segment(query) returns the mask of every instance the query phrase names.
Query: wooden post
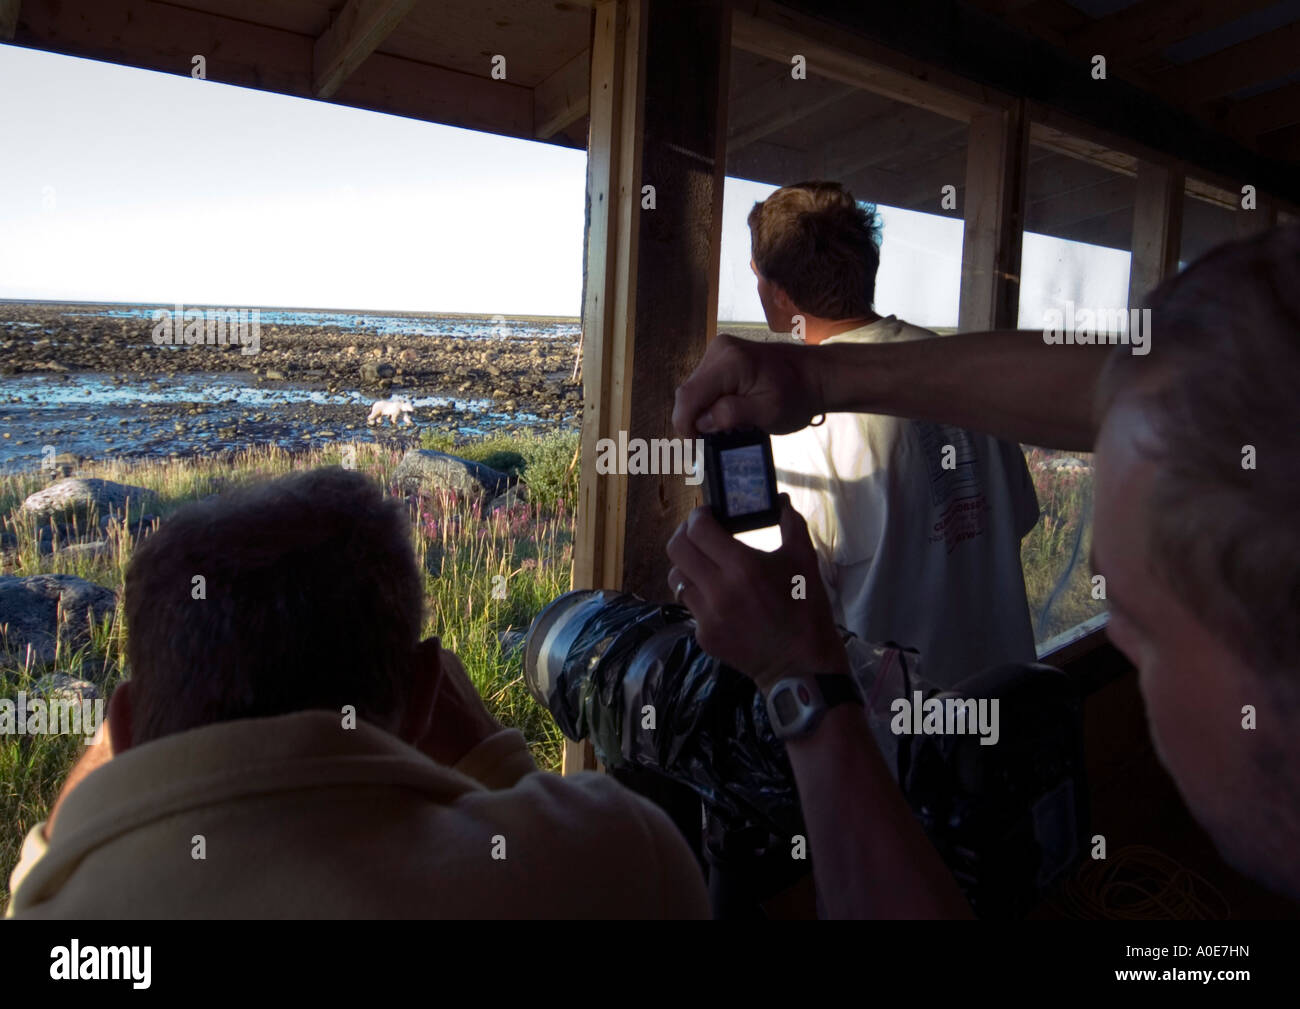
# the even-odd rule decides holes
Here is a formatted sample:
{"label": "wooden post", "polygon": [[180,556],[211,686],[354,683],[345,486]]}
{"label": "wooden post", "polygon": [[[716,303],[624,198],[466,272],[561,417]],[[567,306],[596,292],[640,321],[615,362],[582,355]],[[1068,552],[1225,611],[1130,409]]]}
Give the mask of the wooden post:
{"label": "wooden post", "polygon": [[[729,11],[725,0],[711,0],[683,7],[668,0],[610,0],[596,5],[591,61],[587,260],[583,355],[584,401],[581,486],[573,572],[573,587],[621,588],[655,600],[668,597],[666,541],[697,500],[697,488],[686,484],[682,474],[634,475],[597,473],[595,465],[600,440],[672,438],[671,417],[675,388],[693,369],[715,329],[729,54]],[[565,773],[593,766],[589,747],[568,742],[565,749]]]}
{"label": "wooden post", "polygon": [[[716,328],[730,40],[728,3],[718,0],[682,5],[665,0],[650,0],[641,183],[643,192],[636,270],[636,336],[631,374],[629,438],[673,439],[671,416],[676,387],[691,374]],[[628,480],[622,589],[650,599],[668,599],[666,541],[699,500],[699,487],[688,485],[680,474],[638,475]],[[644,209],[648,186],[653,186],[654,209]]]}
{"label": "wooden post", "polygon": [[964,216],[965,221],[958,323],[961,330],[1015,328],[1018,318],[1021,257],[1028,163],[1029,128],[1025,101],[1021,100],[1005,108],[989,107],[971,119],[967,157]]}
{"label": "wooden post", "polygon": [[1129,306],[1136,307],[1165,278],[1177,272],[1180,257],[1182,217],[1185,195],[1185,178],[1182,168],[1139,161],[1137,166],[1129,292]]}
{"label": "wooden post", "polygon": [[20,6],[20,0],[0,0],[0,41],[10,42],[15,35]]}
{"label": "wooden post", "polygon": [[1258,233],[1271,229],[1279,223],[1277,203],[1265,195],[1256,193],[1256,206],[1251,211],[1239,207],[1234,211],[1235,237],[1246,238]]}

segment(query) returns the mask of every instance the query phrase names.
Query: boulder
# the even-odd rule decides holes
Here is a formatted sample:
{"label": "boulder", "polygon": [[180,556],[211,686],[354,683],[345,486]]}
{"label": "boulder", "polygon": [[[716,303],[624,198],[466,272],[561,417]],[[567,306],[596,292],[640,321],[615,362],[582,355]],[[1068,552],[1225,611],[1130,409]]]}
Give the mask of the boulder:
{"label": "boulder", "polygon": [[31,688],[28,695],[56,701],[75,701],[99,699],[101,695],[99,689],[94,683],[61,673],[42,676]]}
{"label": "boulder", "polygon": [[488,505],[488,511],[496,511],[502,509],[508,509],[527,502],[527,486],[522,481],[509,486],[501,493],[492,499]]}
{"label": "boulder", "polygon": [[507,660],[524,648],[527,640],[527,633],[512,628],[497,633],[500,646],[502,659]]}
{"label": "boulder", "polygon": [[1089,468],[1090,464],[1076,457],[1055,457],[1046,462],[1044,468],[1056,471],[1080,471]]}
{"label": "boulder", "polygon": [[93,510],[101,516],[124,513],[128,500],[133,505],[142,507],[157,506],[156,495],[148,489],[95,478],[74,478],[61,480],[29,496],[22,506],[24,511],[38,518],[84,516]]}
{"label": "boulder", "polygon": [[391,379],[395,374],[394,366],[385,362],[364,362],[360,369],[362,381],[368,383],[377,383],[385,379]]}
{"label": "boulder", "polygon": [[478,498],[482,497],[495,498],[505,492],[511,480],[507,475],[484,465],[451,455],[430,450],[412,449],[407,452],[394,471],[394,479],[405,494],[422,489],[436,491],[443,490]]}
{"label": "boulder", "polygon": [[79,557],[94,558],[112,557],[114,550],[113,544],[106,540],[98,540],[89,542],[71,543],[61,548],[62,553]]}
{"label": "boulder", "polygon": [[[0,576],[0,628],[7,628],[3,642],[13,660],[24,664],[29,643],[36,662],[46,664],[54,661],[57,632],[64,648],[77,649],[89,641],[89,618],[97,624],[116,607],[116,594],[113,590],[75,576],[60,574],[41,574],[26,576]],[[58,622],[60,615],[64,619],[61,627]]]}

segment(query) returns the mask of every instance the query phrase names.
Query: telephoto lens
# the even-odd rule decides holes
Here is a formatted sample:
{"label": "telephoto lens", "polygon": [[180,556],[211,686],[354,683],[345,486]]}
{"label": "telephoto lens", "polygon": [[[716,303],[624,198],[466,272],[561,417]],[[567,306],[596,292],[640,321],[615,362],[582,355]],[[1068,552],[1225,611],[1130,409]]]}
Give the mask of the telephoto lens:
{"label": "telephoto lens", "polygon": [[[749,678],[705,653],[695,640],[693,618],[683,606],[654,604],[621,592],[584,590],[561,595],[539,614],[528,633],[524,666],[529,689],[571,740],[589,739],[598,758],[610,772],[648,772],[689,789],[704,803],[709,864],[736,876],[783,882],[788,874],[790,837],[803,832],[798,796],[784,747],[771,728],[765,702]],[[867,642],[843,631],[849,664],[866,705],[866,722],[891,773],[980,916],[1013,918],[1077,864],[1088,836],[1079,687],[1057,669],[1037,664],[1012,664],[979,672],[946,691],[924,681],[915,651]]]}
{"label": "telephoto lens", "polygon": [[561,730],[571,739],[589,739],[599,760],[610,770],[637,769],[655,772],[693,790],[728,827],[742,828],[760,824],[785,835],[800,823],[797,795],[785,750],[768,723],[766,706],[751,680],[705,653],[694,639],[695,624],[684,606],[651,604],[633,595],[603,590],[576,590],[558,598],[541,611],[529,630],[525,651],[525,678],[534,697],[551,712]]}

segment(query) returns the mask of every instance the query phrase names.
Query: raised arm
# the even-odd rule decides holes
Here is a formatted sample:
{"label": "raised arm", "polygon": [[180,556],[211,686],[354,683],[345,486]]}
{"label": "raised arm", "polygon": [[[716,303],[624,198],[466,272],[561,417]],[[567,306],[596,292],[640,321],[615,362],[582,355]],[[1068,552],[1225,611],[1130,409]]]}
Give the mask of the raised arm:
{"label": "raised arm", "polygon": [[819,412],[871,412],[957,425],[1018,442],[1077,451],[1091,449],[1094,440],[1093,401],[1095,384],[1109,349],[1105,346],[1047,345],[1039,331],[1010,330],[960,334],[927,340],[814,347],[754,342],[720,334],[688,380],[677,391],[673,423],[683,435],[753,425],[775,434],[800,429]]}

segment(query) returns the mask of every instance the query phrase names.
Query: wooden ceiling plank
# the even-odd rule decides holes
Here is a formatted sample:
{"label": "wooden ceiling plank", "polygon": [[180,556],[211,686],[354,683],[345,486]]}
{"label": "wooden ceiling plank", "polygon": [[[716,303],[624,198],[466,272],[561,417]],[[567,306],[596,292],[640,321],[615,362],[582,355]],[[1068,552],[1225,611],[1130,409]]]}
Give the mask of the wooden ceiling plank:
{"label": "wooden ceiling plank", "polygon": [[845,99],[859,93],[859,89],[849,85],[844,85],[803,106],[788,105],[783,109],[767,108],[766,115],[747,117],[748,125],[740,128],[728,140],[728,151],[734,152]]}
{"label": "wooden ceiling plank", "polygon": [[590,102],[589,86],[591,62],[590,49],[585,49],[534,88],[534,135],[537,139],[546,140],[587,116]]}
{"label": "wooden ceiling plank", "polygon": [[1026,230],[1042,234],[1054,235],[1076,227],[1092,219],[1133,207],[1135,196],[1133,182],[1121,177],[1115,177],[1083,190],[1062,192],[1048,198],[1031,202],[1026,214]]}
{"label": "wooden ceiling plank", "polygon": [[[928,117],[918,116],[914,108],[905,106],[889,115],[873,119],[848,135],[838,138],[825,146],[826,172],[829,178],[838,178],[877,165],[899,150],[912,151],[921,146],[939,144],[958,136],[964,137],[968,130],[967,124],[941,120],[937,130]],[[924,138],[918,136],[918,132],[925,132]]]}
{"label": "wooden ceiling plank", "polygon": [[350,0],[330,26],[315,42],[313,49],[313,92],[316,98],[331,98],[347,79],[386,39],[415,5],[416,0]]}
{"label": "wooden ceiling plank", "polygon": [[1182,96],[1185,104],[1198,105],[1256,84],[1285,77],[1296,70],[1296,54],[1300,52],[1300,22],[1296,22],[1247,40],[1187,64],[1161,77],[1169,77],[1169,93]]}
{"label": "wooden ceiling plank", "polygon": [[1233,103],[1227,111],[1227,118],[1243,132],[1254,137],[1300,123],[1300,82],[1293,82],[1282,87]]}
{"label": "wooden ceiling plank", "polygon": [[1252,12],[1275,4],[1276,0],[1142,0],[1140,2],[1093,21],[1085,27],[1067,36],[1067,45],[1078,54],[1105,54],[1109,61],[1136,60],[1190,37],[1215,28]]}
{"label": "wooden ceiling plank", "polygon": [[[817,31],[817,27],[790,12],[764,5],[762,9],[767,16],[762,18],[736,10],[733,18],[732,43],[736,48],[790,66],[793,56],[802,55],[806,60],[808,73],[844,83],[952,118],[967,121],[985,110],[987,103],[1001,104],[1006,98],[964,80],[951,89],[932,83],[936,77],[951,82],[957,79],[932,67],[924,67],[896,53],[857,37],[840,32],[834,44],[807,33]],[[868,57],[860,50],[870,50]]]}

